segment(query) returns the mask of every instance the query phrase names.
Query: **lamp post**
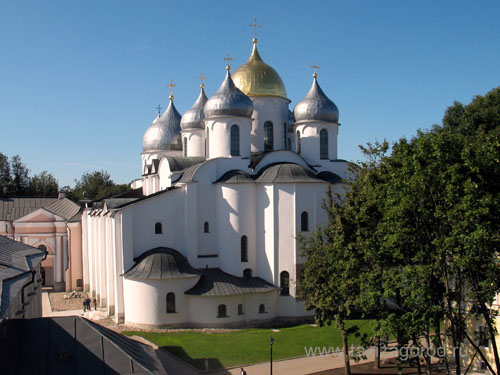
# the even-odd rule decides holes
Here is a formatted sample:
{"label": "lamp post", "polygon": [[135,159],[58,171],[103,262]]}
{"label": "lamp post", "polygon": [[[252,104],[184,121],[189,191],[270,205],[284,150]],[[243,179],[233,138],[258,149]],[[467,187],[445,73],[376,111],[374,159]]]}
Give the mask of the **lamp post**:
{"label": "lamp post", "polygon": [[274,341],[273,337],[270,337],[269,341],[270,347],[270,375],[274,374],[273,373],[272,362],[272,348]]}

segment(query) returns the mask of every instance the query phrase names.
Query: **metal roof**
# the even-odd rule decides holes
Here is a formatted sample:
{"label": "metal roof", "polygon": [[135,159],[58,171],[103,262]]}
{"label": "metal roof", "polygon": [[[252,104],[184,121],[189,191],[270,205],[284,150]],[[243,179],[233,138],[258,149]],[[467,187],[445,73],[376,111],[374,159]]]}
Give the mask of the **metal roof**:
{"label": "metal roof", "polygon": [[0,198],[0,220],[11,221],[16,220],[33,212],[38,209],[43,207],[48,206],[57,201],[57,198]]}
{"label": "metal roof", "polygon": [[216,183],[232,184],[245,183],[251,183],[255,182],[251,175],[243,171],[239,170],[232,170],[227,172],[216,181]]}
{"label": "metal roof", "polygon": [[197,284],[192,288],[184,293],[188,295],[207,296],[224,296],[237,295],[249,293],[257,293],[270,292],[279,290],[280,289],[260,278],[256,277],[243,278],[231,275],[217,268],[208,268],[200,270],[203,274]]}
{"label": "metal roof", "polygon": [[94,374],[168,374],[154,349],[80,317],[79,316],[46,318],[5,320],[2,324],[6,327],[5,331],[7,336],[3,341],[0,337],[0,362],[7,374],[76,374],[80,375]]}
{"label": "metal roof", "polygon": [[36,248],[8,238],[4,236],[0,235],[0,319],[2,318],[13,300],[17,297],[22,288],[32,277],[31,273],[40,263],[46,254],[46,252]]}
{"label": "metal roof", "polygon": [[62,198],[57,200],[51,204],[42,208],[56,215],[68,220],[72,218],[81,211],[82,206],[66,198]]}
{"label": "metal roof", "polygon": [[135,279],[166,279],[187,277],[200,276],[200,272],[191,267],[188,261],[182,254],[175,250],[163,247],[159,247],[148,251],[135,259],[136,262],[134,266],[124,274],[124,278]]}
{"label": "metal roof", "polygon": [[311,183],[324,182],[317,177],[312,171],[300,165],[291,163],[279,163],[275,164],[271,164],[262,169],[256,179],[256,182],[261,183]]}

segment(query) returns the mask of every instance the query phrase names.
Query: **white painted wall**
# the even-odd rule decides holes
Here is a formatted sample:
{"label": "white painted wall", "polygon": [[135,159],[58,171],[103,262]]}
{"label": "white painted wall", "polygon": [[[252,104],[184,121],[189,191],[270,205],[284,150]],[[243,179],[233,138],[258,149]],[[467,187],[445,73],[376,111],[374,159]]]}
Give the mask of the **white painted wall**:
{"label": "white painted wall", "polygon": [[183,150],[185,156],[191,157],[204,156],[206,155],[205,150],[205,144],[206,136],[205,129],[195,128],[197,129],[190,129],[182,131],[183,148],[184,146],[184,139],[187,139],[187,151]]}
{"label": "white painted wall", "polygon": [[289,100],[282,98],[267,96],[251,96],[250,98],[253,104],[253,110],[252,117],[254,120],[252,124],[251,141],[251,151],[254,152],[264,151],[264,123],[269,120],[273,125],[273,150],[282,150],[286,149],[286,145],[284,141],[285,137],[285,128],[284,124],[288,122],[288,106],[290,102]]}
{"label": "white painted wall", "polygon": [[[212,119],[207,119],[205,123],[208,133],[207,137],[209,146],[208,149],[208,158],[211,159],[219,157],[240,158],[248,158],[251,156],[250,147],[250,136],[252,125],[251,119],[242,117],[220,117]],[[231,156],[231,143],[230,130],[233,125],[237,125],[240,130],[240,156]]]}

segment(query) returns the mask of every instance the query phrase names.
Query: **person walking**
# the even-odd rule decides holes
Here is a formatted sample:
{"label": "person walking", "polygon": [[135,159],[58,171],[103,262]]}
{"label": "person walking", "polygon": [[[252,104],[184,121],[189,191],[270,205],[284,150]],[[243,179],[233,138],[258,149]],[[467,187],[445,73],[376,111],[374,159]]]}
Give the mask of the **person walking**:
{"label": "person walking", "polygon": [[86,298],[84,298],[83,301],[83,311],[86,312],[87,302]]}
{"label": "person walking", "polygon": [[93,300],[94,308],[95,311],[97,308],[97,301],[95,297]]}
{"label": "person walking", "polygon": [[89,297],[87,297],[85,301],[86,303],[87,312],[88,311],[92,310],[91,309],[91,301]]}
{"label": "person walking", "polygon": [[243,369],[245,368],[241,368],[241,375],[247,375],[247,372]]}

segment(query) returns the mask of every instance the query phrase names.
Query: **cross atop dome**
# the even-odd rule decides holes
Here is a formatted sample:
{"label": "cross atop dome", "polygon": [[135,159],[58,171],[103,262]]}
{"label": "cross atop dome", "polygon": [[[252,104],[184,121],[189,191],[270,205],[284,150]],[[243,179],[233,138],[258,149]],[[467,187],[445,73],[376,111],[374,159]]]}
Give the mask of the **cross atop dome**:
{"label": "cross atop dome", "polygon": [[173,83],[172,79],[169,84],[166,86],[170,88],[170,94],[169,99],[172,100],[174,99],[173,92],[173,88],[177,86]]}
{"label": "cross atop dome", "polygon": [[207,80],[207,77],[203,75],[205,74],[201,73],[200,77],[198,77],[199,81],[200,79],[202,83],[201,83],[200,87],[204,89],[205,87],[204,81]]}
{"label": "cross atop dome", "polygon": [[230,61],[233,61],[234,59],[235,58],[231,58],[229,52],[224,59],[226,62],[227,60],[226,70],[230,71],[231,67],[230,66]]}
{"label": "cross atop dome", "polygon": [[158,110],[158,115],[160,115],[162,107],[159,105],[158,105],[156,109]]}
{"label": "cross atop dome", "polygon": [[311,68],[313,69],[313,78],[317,78],[317,71],[320,67],[320,65],[319,67],[315,61],[312,66],[311,64]]}
{"label": "cross atop dome", "polygon": [[253,32],[254,34],[253,43],[257,43],[257,28],[260,28],[261,26],[262,25],[258,25],[256,21],[256,17],[254,17],[254,22],[249,25],[251,27],[255,30]]}

